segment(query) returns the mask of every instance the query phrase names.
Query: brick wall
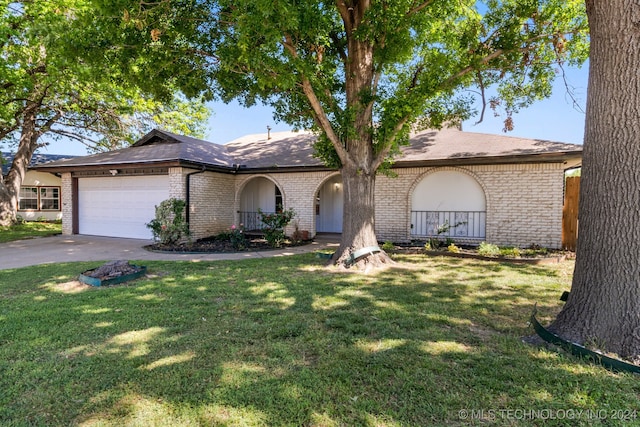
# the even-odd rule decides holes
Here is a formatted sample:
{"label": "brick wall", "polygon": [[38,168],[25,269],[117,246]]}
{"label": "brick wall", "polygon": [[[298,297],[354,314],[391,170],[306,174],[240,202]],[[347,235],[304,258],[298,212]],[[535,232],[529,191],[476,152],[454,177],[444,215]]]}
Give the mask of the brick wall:
{"label": "brick wall", "polygon": [[487,197],[487,241],[500,245],[511,245],[525,247],[534,244],[551,248],[562,248],[562,214],[564,187],[564,170],[562,164],[503,165],[476,167],[477,174],[486,189]]}
{"label": "brick wall", "polygon": [[[553,248],[561,248],[561,239],[564,169],[562,163],[546,164],[481,165],[462,167],[418,168],[396,169],[397,177],[378,176],[376,184],[376,234],[381,241],[405,242],[409,240],[411,227],[410,218],[412,192],[416,185],[429,173],[444,170],[454,170],[472,176],[485,191],[487,210],[486,241],[494,244],[526,247],[532,244]],[[327,171],[302,173],[277,173],[230,176],[211,174],[212,182],[207,185],[208,192],[202,195],[202,200],[220,200],[223,193],[233,205],[232,209],[225,208],[226,203],[219,203],[208,216],[203,215],[198,230],[204,230],[208,220],[210,224],[207,232],[222,230],[238,222],[239,196],[248,181],[257,177],[263,177],[272,181],[281,189],[285,208],[293,208],[297,213],[296,221],[300,230],[309,230],[312,237],[316,233],[315,196],[323,183],[338,172]],[[235,195],[229,193],[235,181]],[[286,230],[290,235],[293,231],[293,225]]]}
{"label": "brick wall", "polygon": [[[473,176],[485,192],[487,210],[486,221],[486,241],[495,244],[525,247],[533,244],[553,248],[561,248],[562,207],[563,201],[564,167],[561,163],[547,164],[480,165],[461,167],[421,168],[396,169],[397,177],[378,176],[376,184],[376,230],[378,238],[382,241],[404,242],[409,240],[411,227],[410,218],[412,191],[427,174],[442,170],[453,170]],[[211,172],[191,174],[190,224],[194,239],[201,238],[228,230],[231,225],[239,223],[240,194],[248,181],[257,177],[263,177],[274,182],[282,191],[284,208],[293,208],[297,213],[295,220],[300,230],[309,230],[311,237],[316,233],[315,195],[324,183],[338,172],[332,171],[319,172],[273,173],[252,175],[246,174],[234,175]],[[63,234],[71,234],[73,221],[71,173],[64,173],[62,179]],[[169,168],[170,197],[186,199],[186,176],[198,170],[180,168]],[[295,228],[292,224],[286,231],[291,234]]]}
{"label": "brick wall", "polygon": [[67,235],[73,234],[73,199],[72,178],[71,173],[63,173],[61,176],[61,199],[62,207],[61,205],[62,215],[62,234]]}
{"label": "brick wall", "polygon": [[564,181],[564,169],[562,163],[548,164],[496,165],[481,165],[456,168],[449,167],[397,169],[398,178],[378,177],[376,187],[376,225],[377,235],[380,240],[405,241],[409,239],[410,227],[411,196],[414,188],[427,174],[442,170],[455,170],[473,176],[484,190],[487,204],[486,241],[494,244],[526,247],[532,244],[553,248],[561,248],[561,228]]}
{"label": "brick wall", "polygon": [[239,196],[248,181],[257,177],[263,177],[272,181],[280,188],[283,196],[284,209],[292,208],[296,211],[297,215],[291,225],[285,230],[290,236],[293,232],[297,223],[299,230],[308,230],[311,236],[315,236],[316,230],[315,198],[320,186],[330,177],[339,173],[334,171],[322,171],[318,172],[275,173],[258,175],[241,175],[237,176],[236,187],[236,194],[237,194],[234,211],[238,211],[240,208]]}
{"label": "brick wall", "polygon": [[229,230],[230,226],[235,223],[235,176],[231,175],[212,172],[207,172],[200,174],[191,175],[190,194],[190,225],[192,234],[195,239],[211,236]]}

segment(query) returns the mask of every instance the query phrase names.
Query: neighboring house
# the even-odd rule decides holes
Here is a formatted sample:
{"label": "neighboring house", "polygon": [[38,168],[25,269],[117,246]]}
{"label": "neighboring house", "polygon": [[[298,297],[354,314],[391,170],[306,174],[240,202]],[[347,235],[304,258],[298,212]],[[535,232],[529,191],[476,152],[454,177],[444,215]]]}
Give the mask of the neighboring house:
{"label": "neighboring house", "polygon": [[[52,155],[35,153],[32,158],[27,171],[20,190],[17,215],[27,221],[44,219],[49,220],[59,220],[62,218],[61,200],[61,177],[47,172],[36,171],[31,168],[48,162],[69,158],[73,156],[61,155]],[[14,155],[12,153],[2,152],[2,173],[5,177],[9,172]]]}
{"label": "neighboring house", "polygon": [[[260,227],[256,211],[272,212],[282,208],[292,208],[297,212],[296,223],[300,230],[308,230],[312,236],[319,232],[341,232],[343,216],[342,181],[339,172],[326,167],[313,154],[312,145],[317,136],[307,132],[286,132],[267,135],[252,135],[221,145],[154,129],[130,148],[40,165],[37,170],[62,174],[63,233],[140,238],[151,238],[151,233],[145,226],[154,216],[154,206],[172,196],[188,202],[188,221],[194,238],[198,239],[225,231],[234,224],[244,224],[247,229]],[[396,177],[378,176],[376,184],[376,232],[379,239],[403,242],[435,236],[442,225],[449,224],[452,228],[445,234],[462,243],[490,242],[501,245],[561,247],[564,171],[581,163],[582,147],[577,145],[502,136],[463,132],[455,128],[438,131],[427,130],[413,135],[391,169]]]}

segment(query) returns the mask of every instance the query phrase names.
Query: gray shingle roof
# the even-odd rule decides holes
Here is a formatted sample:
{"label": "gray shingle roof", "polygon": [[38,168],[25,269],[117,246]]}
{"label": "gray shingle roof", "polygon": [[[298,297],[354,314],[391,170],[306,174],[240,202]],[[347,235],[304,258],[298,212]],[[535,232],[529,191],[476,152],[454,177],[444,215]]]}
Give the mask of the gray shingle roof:
{"label": "gray shingle roof", "polygon": [[583,151],[580,145],[499,135],[465,132],[452,128],[437,131],[429,130],[411,135],[410,145],[402,148],[402,155],[398,158],[397,163],[433,160],[473,159],[484,158],[493,158],[563,153],[574,153],[579,154]]}
{"label": "gray shingle roof", "polygon": [[317,138],[315,134],[308,132],[278,132],[270,135],[264,134],[248,135],[225,144],[228,153],[236,159],[238,163],[249,168],[290,167],[323,166],[323,162],[313,156],[314,151],[313,144]]}
{"label": "gray shingle roof", "polygon": [[[221,145],[189,137],[158,130],[154,130],[130,147],[114,151],[54,162],[43,167],[71,168],[97,166],[146,164],[162,162],[178,162],[182,164],[194,164],[217,168],[230,169],[240,166],[247,169],[304,167],[322,167],[323,163],[313,156],[313,143],[316,139],[316,135],[308,131],[272,133],[269,138],[264,134],[249,135]],[[581,145],[496,135],[465,132],[451,128],[437,131],[427,130],[413,134],[410,139],[410,145],[401,147],[402,154],[396,158],[395,166],[410,165],[418,163],[471,161],[498,162],[508,159],[529,159],[544,155],[567,155],[578,157],[583,153]]]}
{"label": "gray shingle roof", "polygon": [[[58,155],[52,154],[34,153],[30,162],[29,167],[38,166],[50,162],[75,157],[70,155]],[[15,153],[5,152],[1,153],[2,163],[2,174],[5,175],[9,172]]]}
{"label": "gray shingle roof", "polygon": [[198,164],[215,165],[231,168],[234,162],[227,154],[224,146],[185,136],[173,134],[165,131],[153,130],[131,146],[113,151],[89,155],[61,161],[47,167],[101,166],[182,161]]}

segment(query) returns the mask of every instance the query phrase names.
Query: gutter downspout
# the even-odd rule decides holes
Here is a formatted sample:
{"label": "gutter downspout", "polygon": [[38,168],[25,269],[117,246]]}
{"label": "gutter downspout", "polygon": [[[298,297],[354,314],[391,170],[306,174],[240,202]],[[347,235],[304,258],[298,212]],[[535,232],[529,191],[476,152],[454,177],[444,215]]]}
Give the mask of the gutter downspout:
{"label": "gutter downspout", "polygon": [[204,173],[206,170],[205,166],[202,166],[202,169],[200,171],[192,172],[186,175],[186,208],[185,218],[187,225],[190,230],[190,187],[191,177],[192,175]]}

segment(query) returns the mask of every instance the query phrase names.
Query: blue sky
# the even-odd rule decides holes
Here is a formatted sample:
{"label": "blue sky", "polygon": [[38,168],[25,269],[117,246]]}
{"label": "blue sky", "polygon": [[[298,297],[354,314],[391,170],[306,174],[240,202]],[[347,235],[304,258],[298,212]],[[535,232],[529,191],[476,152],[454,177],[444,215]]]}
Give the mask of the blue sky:
{"label": "blue sky", "polygon": [[[574,68],[566,68],[567,82],[573,89],[575,98],[579,102],[582,112],[575,108],[572,100],[567,94],[564,82],[561,78],[556,79],[552,96],[548,99],[539,102],[513,116],[515,129],[505,135],[581,144],[583,139],[584,125],[584,109],[586,98],[588,63],[580,69]],[[213,103],[209,105],[213,112],[207,127],[206,140],[216,143],[225,143],[248,134],[265,133],[268,125],[275,131],[291,130],[290,126],[285,123],[277,123],[273,120],[271,108],[265,107],[254,107],[247,110],[235,102],[227,105],[222,103]],[[471,132],[502,134],[503,118],[494,118],[491,110],[487,109],[483,123],[476,125],[477,117],[463,123],[463,130]],[[87,153],[83,145],[76,142],[60,141],[51,143],[48,147],[40,150],[41,153],[57,154],[82,155]]]}

